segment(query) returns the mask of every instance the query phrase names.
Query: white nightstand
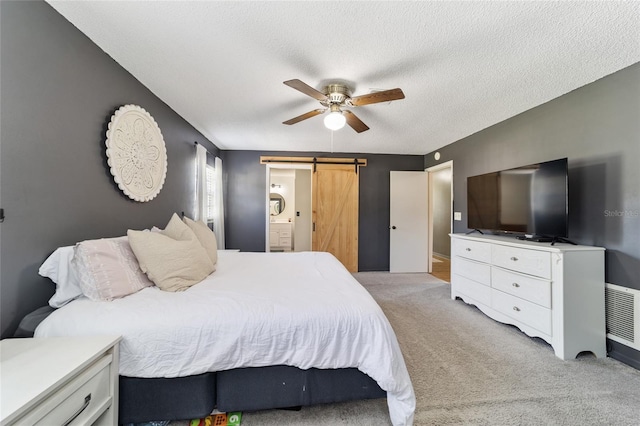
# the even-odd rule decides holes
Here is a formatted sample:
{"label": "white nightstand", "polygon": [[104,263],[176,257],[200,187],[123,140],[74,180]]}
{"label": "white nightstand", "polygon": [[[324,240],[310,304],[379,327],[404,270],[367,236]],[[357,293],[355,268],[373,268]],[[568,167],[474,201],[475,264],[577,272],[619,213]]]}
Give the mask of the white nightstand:
{"label": "white nightstand", "polygon": [[71,337],[8,339],[0,341],[0,425],[83,425],[87,424],[102,425],[116,425],[118,420],[118,345],[121,337],[113,336],[92,336],[90,337]]}

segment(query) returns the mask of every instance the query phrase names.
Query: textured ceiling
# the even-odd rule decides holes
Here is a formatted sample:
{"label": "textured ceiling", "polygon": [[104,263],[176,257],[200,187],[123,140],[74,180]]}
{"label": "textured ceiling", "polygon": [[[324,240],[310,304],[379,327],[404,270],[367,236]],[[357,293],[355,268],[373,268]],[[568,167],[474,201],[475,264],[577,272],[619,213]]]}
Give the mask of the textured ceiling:
{"label": "textured ceiling", "polygon": [[[256,2],[182,1],[48,1],[51,5],[167,104],[222,149],[425,154],[640,61],[640,2],[540,2],[492,1],[480,2],[400,1],[380,2],[342,1]],[[317,101],[281,83],[291,79],[299,79],[320,91],[330,81],[348,82],[355,96],[400,86],[407,97],[403,100],[359,107],[352,110],[371,130],[358,134],[348,127],[330,134],[319,115],[289,127],[280,123],[321,106]]]}

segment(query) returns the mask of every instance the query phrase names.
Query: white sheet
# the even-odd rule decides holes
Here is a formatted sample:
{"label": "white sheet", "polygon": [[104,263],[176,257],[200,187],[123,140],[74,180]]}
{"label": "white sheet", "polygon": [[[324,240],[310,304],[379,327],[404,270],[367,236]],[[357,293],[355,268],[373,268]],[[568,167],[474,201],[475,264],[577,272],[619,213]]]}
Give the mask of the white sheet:
{"label": "white sheet", "polygon": [[374,379],[387,394],[390,417],[394,425],[411,425],[415,408],[415,394],[395,334],[383,312],[370,295],[331,254],[317,252],[295,253],[237,253],[220,251],[216,272],[186,291],[177,293],[165,292],[151,286],[135,294],[109,302],[96,302],[83,298],[75,300],[51,314],[36,330],[36,337],[102,334],[116,334],[124,336],[120,346],[120,375],[134,377],[177,377],[235,368],[286,365],[302,368],[357,368]]}

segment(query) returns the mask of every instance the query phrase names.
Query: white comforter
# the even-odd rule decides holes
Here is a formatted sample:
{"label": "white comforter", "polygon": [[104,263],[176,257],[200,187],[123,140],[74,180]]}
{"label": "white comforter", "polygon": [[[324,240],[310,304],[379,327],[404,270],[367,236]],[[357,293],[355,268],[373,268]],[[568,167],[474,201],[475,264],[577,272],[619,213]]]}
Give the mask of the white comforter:
{"label": "white comforter", "polygon": [[305,369],[313,367],[329,369],[354,367],[373,378],[387,394],[390,417],[394,425],[411,425],[415,408],[415,395],[395,334],[383,312],[370,295],[331,254],[317,252],[295,253],[238,253],[220,251],[216,272],[184,292],[170,293],[151,287],[129,296],[109,302],[95,302],[82,297],[53,312],[36,330],[36,337],[100,334],[117,334],[123,336],[120,347],[120,375],[135,377],[161,377],[170,378],[243,367],[256,367],[274,365],[288,365]]}

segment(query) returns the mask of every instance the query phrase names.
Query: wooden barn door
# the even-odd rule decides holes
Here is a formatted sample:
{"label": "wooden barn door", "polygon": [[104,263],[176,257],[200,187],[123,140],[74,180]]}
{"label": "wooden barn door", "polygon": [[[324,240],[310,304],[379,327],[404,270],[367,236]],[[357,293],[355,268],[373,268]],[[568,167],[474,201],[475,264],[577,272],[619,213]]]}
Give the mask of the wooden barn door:
{"label": "wooden barn door", "polygon": [[358,229],[359,181],[355,165],[333,164],[317,164],[315,173],[313,173],[312,194],[312,211],[314,227],[312,234],[312,247],[314,251],[324,251],[332,253],[351,272],[358,272]]}

